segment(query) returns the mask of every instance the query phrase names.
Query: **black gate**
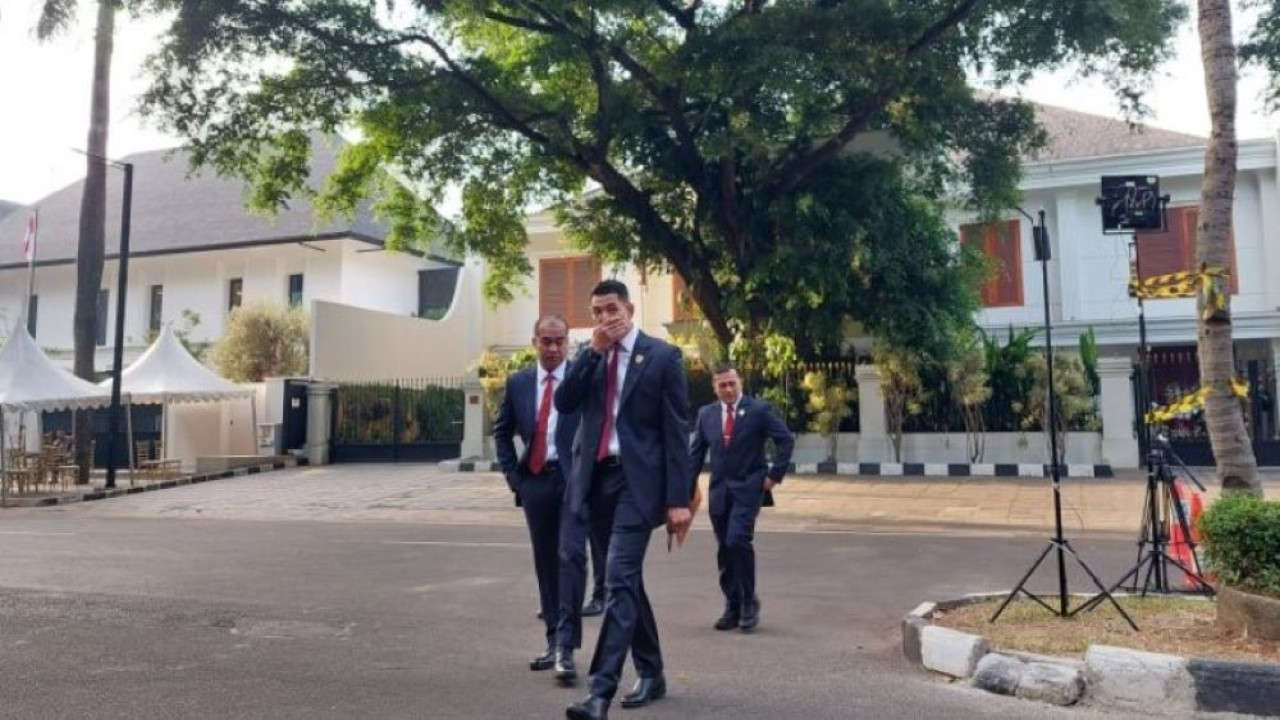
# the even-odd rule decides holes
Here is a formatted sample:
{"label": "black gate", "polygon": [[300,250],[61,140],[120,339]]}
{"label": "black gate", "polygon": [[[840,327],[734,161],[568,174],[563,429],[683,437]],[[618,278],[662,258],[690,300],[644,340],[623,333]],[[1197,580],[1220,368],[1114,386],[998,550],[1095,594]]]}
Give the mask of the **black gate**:
{"label": "black gate", "polygon": [[[1263,361],[1251,360],[1243,363],[1241,375],[1248,384],[1248,401],[1245,405],[1246,428],[1253,442],[1253,449],[1258,466],[1280,466],[1280,437],[1273,423],[1273,382]],[[1157,349],[1152,351],[1152,380],[1158,404],[1168,401],[1195,387],[1198,380],[1194,346],[1181,348]],[[1213,467],[1215,460],[1202,413],[1196,412],[1190,416],[1154,426],[1151,432],[1164,435],[1183,462],[1190,466]],[[1134,397],[1140,423],[1143,410],[1136,378],[1138,373],[1135,367]],[[1146,448],[1140,448],[1141,457],[1146,458]]]}
{"label": "black gate", "polygon": [[436,378],[340,384],[334,391],[330,458],[334,462],[366,462],[437,461],[459,457],[462,442],[465,399],[461,378]]}

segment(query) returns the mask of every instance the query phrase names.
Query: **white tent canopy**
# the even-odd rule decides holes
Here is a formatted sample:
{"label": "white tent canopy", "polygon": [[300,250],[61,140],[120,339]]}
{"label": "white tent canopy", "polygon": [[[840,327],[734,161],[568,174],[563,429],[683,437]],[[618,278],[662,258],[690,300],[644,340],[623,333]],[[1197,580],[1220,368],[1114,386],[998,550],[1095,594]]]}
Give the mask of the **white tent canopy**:
{"label": "white tent canopy", "polygon": [[[241,387],[219,376],[195,359],[180,342],[167,324],[155,342],[122,373],[121,392],[129,395],[133,404],[205,402],[236,398],[245,398],[253,395],[254,390]],[[107,379],[101,385],[109,389],[111,380]]]}
{"label": "white tent canopy", "polygon": [[25,325],[18,322],[0,352],[0,403],[5,411],[33,411],[40,412],[104,407],[110,404],[110,393],[95,384],[79,378],[54,364],[36,344],[27,331]]}

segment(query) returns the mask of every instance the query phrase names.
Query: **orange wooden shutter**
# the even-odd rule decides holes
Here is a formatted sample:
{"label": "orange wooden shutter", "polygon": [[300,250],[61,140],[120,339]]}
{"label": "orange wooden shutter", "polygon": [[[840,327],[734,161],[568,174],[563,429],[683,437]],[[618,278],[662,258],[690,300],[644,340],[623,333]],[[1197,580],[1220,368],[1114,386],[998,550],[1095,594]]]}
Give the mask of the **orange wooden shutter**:
{"label": "orange wooden shutter", "polygon": [[[1137,243],[1141,276],[1144,280],[1153,276],[1181,272],[1194,272],[1198,270],[1196,259],[1196,238],[1198,218],[1198,206],[1184,206],[1166,209],[1167,229],[1163,231],[1139,233]],[[1232,294],[1238,293],[1238,276],[1235,257],[1234,234],[1232,229],[1228,234],[1228,251],[1230,276],[1229,287]]]}
{"label": "orange wooden shutter", "polygon": [[991,265],[993,275],[979,288],[983,307],[1019,306],[1023,304],[1020,225],[1017,220],[985,224],[967,224],[960,227],[961,244],[974,246],[980,249]]}
{"label": "orange wooden shutter", "polygon": [[569,293],[567,317],[571,328],[593,327],[594,322],[590,312],[590,293],[601,278],[601,264],[597,258],[584,256],[569,259],[569,280],[567,284]]}
{"label": "orange wooden shutter", "polygon": [[568,318],[570,303],[568,275],[570,269],[566,259],[542,259],[539,264],[539,316],[554,314]]}

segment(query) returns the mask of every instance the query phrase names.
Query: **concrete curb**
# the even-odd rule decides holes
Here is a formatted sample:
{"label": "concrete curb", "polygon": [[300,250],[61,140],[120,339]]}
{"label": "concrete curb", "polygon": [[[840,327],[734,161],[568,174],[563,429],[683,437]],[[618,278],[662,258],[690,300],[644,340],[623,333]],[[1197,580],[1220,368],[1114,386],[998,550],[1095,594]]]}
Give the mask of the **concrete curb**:
{"label": "concrete curb", "polygon": [[932,616],[939,612],[1007,595],[1003,593],[976,593],[949,600],[922,603],[905,616],[902,623],[904,656],[915,665],[966,681],[991,692],[1068,706],[1084,700],[1108,707],[1151,714],[1187,714],[1197,712],[1228,712],[1280,718],[1280,665],[1193,659],[1107,646],[1090,646],[1083,662],[1070,659],[992,650],[984,637],[932,625]]}
{"label": "concrete curb", "polygon": [[[824,463],[810,464],[803,463],[790,465],[789,473],[795,475],[811,475],[815,474],[853,476],[915,477],[1050,477],[1050,466],[1046,464],[935,464],[913,463]],[[449,472],[502,472],[498,462],[470,458],[441,461],[438,466]],[[1059,477],[1090,478],[1110,478],[1115,477],[1112,467],[1108,465],[1059,465]]]}
{"label": "concrete curb", "polygon": [[292,458],[254,466],[241,467],[213,473],[194,474],[143,486],[117,487],[110,490],[99,488],[87,491],[73,491],[69,493],[28,498],[9,498],[5,507],[44,507],[94,501],[195,484],[234,477],[253,475],[308,464]]}

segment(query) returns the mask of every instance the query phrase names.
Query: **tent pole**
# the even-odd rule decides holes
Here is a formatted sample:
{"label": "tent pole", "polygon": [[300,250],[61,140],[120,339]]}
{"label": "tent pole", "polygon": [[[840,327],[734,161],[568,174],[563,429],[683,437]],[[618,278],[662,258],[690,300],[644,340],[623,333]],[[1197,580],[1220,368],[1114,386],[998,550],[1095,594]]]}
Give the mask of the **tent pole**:
{"label": "tent pole", "polygon": [[132,419],[132,404],[131,397],[127,400],[126,407],[126,422],[128,441],[128,448],[127,448],[129,463],[129,481],[131,488],[136,484],[135,471],[136,461],[134,433]]}
{"label": "tent pole", "polygon": [[8,449],[5,441],[4,432],[7,424],[4,415],[3,406],[0,406],[0,508],[7,506],[7,492],[9,481],[6,463],[7,463]]}

